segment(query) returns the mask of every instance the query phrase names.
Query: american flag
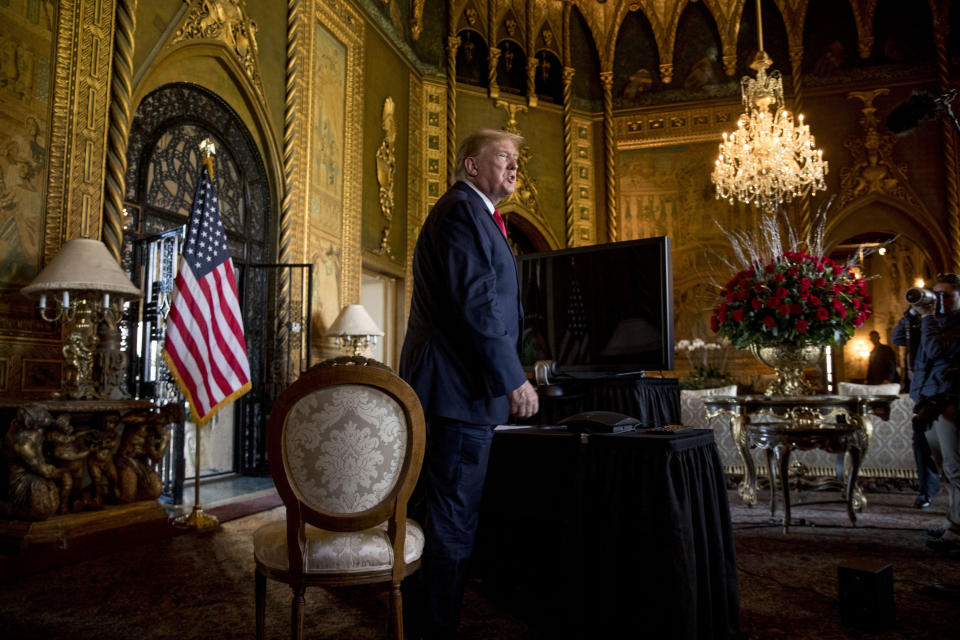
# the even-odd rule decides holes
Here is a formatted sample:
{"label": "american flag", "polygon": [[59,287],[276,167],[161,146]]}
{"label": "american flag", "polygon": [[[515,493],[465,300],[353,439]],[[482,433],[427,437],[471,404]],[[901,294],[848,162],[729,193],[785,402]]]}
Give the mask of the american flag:
{"label": "american flag", "polygon": [[251,387],[249,366],[234,271],[219,211],[216,190],[208,171],[204,167],[197,186],[178,272],[175,280],[171,310],[166,321],[166,335],[163,357],[188,401],[197,424],[202,425],[224,406],[247,392]]}

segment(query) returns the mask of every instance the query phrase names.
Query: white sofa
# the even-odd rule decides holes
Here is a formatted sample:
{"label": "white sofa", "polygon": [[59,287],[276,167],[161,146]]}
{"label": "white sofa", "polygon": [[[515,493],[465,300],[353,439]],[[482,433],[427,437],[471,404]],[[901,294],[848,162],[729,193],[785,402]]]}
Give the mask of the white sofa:
{"label": "white sofa", "polygon": [[[900,395],[892,404],[889,420],[881,420],[875,416],[871,416],[874,428],[873,436],[859,473],[861,477],[900,478],[916,479],[916,471],[912,448],[912,428],[913,402],[907,394],[899,394],[899,385],[858,385],[840,382],[838,390],[839,395]],[[681,390],[681,418],[684,425],[695,428],[713,428],[720,458],[725,472],[729,474],[744,474],[744,466],[731,434],[729,416],[721,416],[708,421],[703,401],[704,396],[721,395],[735,395],[737,387],[733,385],[701,390]],[[834,476],[835,455],[820,450],[796,451],[790,458],[803,464],[813,476]],[[766,474],[765,461],[757,450],[753,450],[754,460],[758,473]]]}

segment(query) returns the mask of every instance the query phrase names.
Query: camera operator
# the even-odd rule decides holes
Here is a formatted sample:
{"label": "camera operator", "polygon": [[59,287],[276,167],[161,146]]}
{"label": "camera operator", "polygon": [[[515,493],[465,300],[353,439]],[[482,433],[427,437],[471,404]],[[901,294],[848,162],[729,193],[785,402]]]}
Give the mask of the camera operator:
{"label": "camera operator", "polygon": [[[921,388],[923,381],[923,368],[916,368],[921,336],[921,313],[910,305],[898,324],[894,329],[891,338],[891,344],[905,347],[904,367],[906,388],[914,402],[914,408],[919,407]],[[919,491],[913,506],[918,509],[926,509],[932,505],[932,499],[940,493],[939,473],[925,434],[925,426],[920,427],[914,419],[912,434],[912,446],[917,472]]]}
{"label": "camera operator", "polygon": [[[915,402],[914,430],[923,431],[947,487],[948,497],[947,528],[928,532],[934,539],[927,542],[929,547],[939,550],[960,550],[960,449],[958,445],[957,408],[960,395],[960,277],[956,274],[943,274],[938,277],[932,295],[924,294],[912,304],[912,310],[921,316],[919,343],[910,393]],[[894,332],[894,343],[909,327],[910,319],[905,315]]]}

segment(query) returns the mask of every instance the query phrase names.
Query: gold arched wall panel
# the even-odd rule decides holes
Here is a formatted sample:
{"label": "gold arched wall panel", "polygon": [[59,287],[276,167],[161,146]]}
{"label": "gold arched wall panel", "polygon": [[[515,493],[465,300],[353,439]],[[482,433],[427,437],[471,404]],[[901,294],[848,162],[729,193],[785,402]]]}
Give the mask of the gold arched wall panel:
{"label": "gold arched wall panel", "polygon": [[271,191],[271,201],[275,212],[283,194],[282,172],[278,138],[261,94],[257,92],[226,48],[214,42],[186,42],[163,51],[142,75],[142,79],[134,89],[131,113],[135,113],[137,107],[144,97],[157,88],[170,83],[187,82],[201,86],[220,97],[236,112],[250,132],[267,169]]}

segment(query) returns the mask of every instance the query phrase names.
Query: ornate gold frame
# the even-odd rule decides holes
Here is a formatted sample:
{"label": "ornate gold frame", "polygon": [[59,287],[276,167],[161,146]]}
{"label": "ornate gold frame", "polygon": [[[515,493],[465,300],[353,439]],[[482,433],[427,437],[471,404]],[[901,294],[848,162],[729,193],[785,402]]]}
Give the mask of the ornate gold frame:
{"label": "ornate gold frame", "polygon": [[296,107],[293,171],[295,184],[303,187],[296,191],[293,212],[300,212],[291,223],[291,236],[299,246],[299,256],[292,256],[295,261],[308,262],[310,253],[309,200],[305,187],[309,184],[309,158],[318,141],[314,140],[309,119],[314,102],[319,99],[319,87],[315,85],[312,67],[315,53],[315,28],[318,23],[345,46],[346,54],[346,83],[343,162],[343,207],[339,237],[319,229],[318,233],[341,249],[339,283],[340,299],[337,307],[359,301],[362,261],[361,232],[362,166],[360,161],[363,106],[364,20],[350,4],[343,0],[311,0],[303,9],[297,50],[298,66],[302,71],[297,79],[300,90]]}
{"label": "ornate gold frame", "polygon": [[[107,128],[109,109],[109,87],[116,0],[78,0],[58,3],[53,35],[49,104],[46,178],[43,209],[36,213],[42,217],[41,246],[43,264],[48,263],[67,240],[81,236],[99,238],[101,233]],[[59,361],[59,341],[51,327],[34,316],[21,316],[24,307],[4,302],[0,308],[0,348],[4,361],[5,379],[0,391],[13,393],[23,391],[24,360]]]}
{"label": "ornate gold frame", "polygon": [[99,238],[103,197],[104,163],[109,103],[109,86],[115,6],[114,0],[81,0],[77,2],[59,3],[50,129],[49,162],[44,233],[44,257],[47,262],[58,252],[63,241],[80,236]]}

